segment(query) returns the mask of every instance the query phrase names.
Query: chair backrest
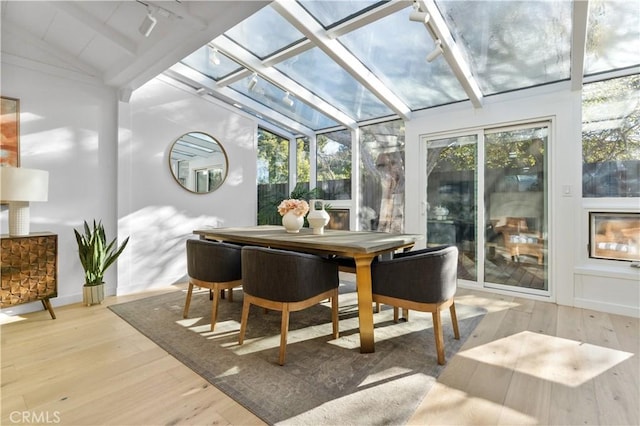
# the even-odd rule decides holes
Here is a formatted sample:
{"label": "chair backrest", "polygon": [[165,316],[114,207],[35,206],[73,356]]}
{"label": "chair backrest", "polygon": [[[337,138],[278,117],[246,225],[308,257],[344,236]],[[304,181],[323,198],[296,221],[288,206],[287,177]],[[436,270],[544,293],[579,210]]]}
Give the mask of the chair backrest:
{"label": "chair backrest", "polygon": [[455,295],[457,285],[458,249],[454,246],[441,246],[427,249],[407,252],[388,260],[381,260],[372,264],[372,285],[373,293],[408,300],[424,303],[438,303],[449,299]]}
{"label": "chair backrest", "polygon": [[232,244],[196,239],[190,239],[186,241],[187,257],[187,272],[189,277],[208,282],[225,282],[238,280],[242,278],[241,261],[241,251],[242,247]]}
{"label": "chair backrest", "polygon": [[243,291],[253,296],[279,302],[292,302],[301,301],[337,287],[339,285],[337,264],[319,256],[311,254],[260,247],[245,246],[242,250],[242,261]]}

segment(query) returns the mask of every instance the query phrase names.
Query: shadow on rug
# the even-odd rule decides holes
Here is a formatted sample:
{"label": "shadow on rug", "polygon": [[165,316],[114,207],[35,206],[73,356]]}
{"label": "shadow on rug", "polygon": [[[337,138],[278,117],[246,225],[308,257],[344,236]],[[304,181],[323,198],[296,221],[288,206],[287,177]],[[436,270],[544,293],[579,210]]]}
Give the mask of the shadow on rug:
{"label": "shadow on rug", "polygon": [[[431,315],[411,310],[409,322],[393,323],[392,308],[384,306],[380,313],[374,314],[376,352],[362,355],[359,351],[357,300],[354,282],[342,280],[340,288],[340,339],[331,340],[330,307],[328,303],[291,313],[286,365],[277,365],[281,314],[252,306],[244,345],[237,345],[243,292],[236,289],[233,302],[221,300],[215,332],[211,332],[209,322],[211,304],[207,291],[194,292],[188,319],[182,318],[186,292],[179,291],[111,306],[110,309],[173,356],[269,424],[348,425],[405,424],[445,367],[437,365]],[[448,309],[442,314],[447,361],[457,352],[485,314],[481,309],[456,303],[461,339],[454,340]]]}

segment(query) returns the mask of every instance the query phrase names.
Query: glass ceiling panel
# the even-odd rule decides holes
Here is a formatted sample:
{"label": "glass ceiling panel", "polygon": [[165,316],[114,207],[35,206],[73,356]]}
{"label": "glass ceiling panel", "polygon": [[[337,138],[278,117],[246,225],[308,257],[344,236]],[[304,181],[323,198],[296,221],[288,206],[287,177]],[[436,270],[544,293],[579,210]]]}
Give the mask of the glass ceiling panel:
{"label": "glass ceiling panel", "polygon": [[434,47],[433,40],[423,24],[409,21],[409,15],[413,8],[409,7],[338,38],[340,41],[413,110],[421,109],[467,99],[468,98],[462,87],[442,56],[430,63],[426,61],[426,56]]}
{"label": "glass ceiling panel", "polygon": [[640,64],[640,3],[633,1],[590,0],[587,33],[587,40],[585,64],[585,76],[601,72],[624,68]]}
{"label": "glass ceiling panel", "polygon": [[485,95],[498,93],[563,80],[570,79],[570,62],[572,1],[458,1],[436,0],[437,5],[453,35],[456,42],[462,44],[462,49],[467,51],[467,57],[474,75],[478,78],[480,87]]}
{"label": "glass ceiling panel", "polygon": [[219,52],[214,55],[219,61],[218,65],[213,62],[213,50],[210,46],[206,45],[200,48],[193,53],[182,60],[181,63],[186,65],[215,80],[219,80],[224,77],[232,73],[241,69],[240,65]]}
{"label": "glass ceiling panel", "polygon": [[274,110],[295,121],[311,129],[316,130],[337,126],[337,122],[314,109],[294,97],[290,97],[293,102],[291,106],[287,105],[284,100],[286,92],[262,78],[258,78],[258,82],[251,90],[249,84],[252,76],[250,76],[230,85],[229,87],[263,105]]}
{"label": "glass ceiling panel", "polygon": [[394,114],[391,110],[320,49],[316,47],[275,65],[276,68],[311,91],[351,117],[358,121],[387,116]]}
{"label": "glass ceiling panel", "polygon": [[283,49],[304,38],[302,34],[270,6],[267,6],[238,24],[226,32],[225,35],[258,57],[263,59],[278,51]]}
{"label": "glass ceiling panel", "polygon": [[332,1],[304,0],[297,0],[300,5],[304,8],[326,29],[342,22],[355,15],[370,9],[379,4],[385,2],[377,0],[363,1],[350,0]]}

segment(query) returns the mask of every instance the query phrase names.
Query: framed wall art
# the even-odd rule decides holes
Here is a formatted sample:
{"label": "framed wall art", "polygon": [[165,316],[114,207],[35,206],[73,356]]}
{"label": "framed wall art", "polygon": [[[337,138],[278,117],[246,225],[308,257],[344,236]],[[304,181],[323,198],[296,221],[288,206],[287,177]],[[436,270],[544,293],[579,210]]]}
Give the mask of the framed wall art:
{"label": "framed wall art", "polygon": [[19,124],[19,116],[20,112],[19,105],[19,99],[12,98],[1,96],[1,111],[0,124],[1,137],[0,144],[0,166],[10,166],[19,167],[20,163],[19,140],[20,133]]}

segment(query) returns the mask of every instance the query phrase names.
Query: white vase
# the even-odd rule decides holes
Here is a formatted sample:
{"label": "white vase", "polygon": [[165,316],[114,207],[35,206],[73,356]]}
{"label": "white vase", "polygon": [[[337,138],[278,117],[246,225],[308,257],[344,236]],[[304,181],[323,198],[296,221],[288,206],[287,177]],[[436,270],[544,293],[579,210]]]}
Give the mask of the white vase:
{"label": "white vase", "polygon": [[282,215],[282,223],[288,233],[298,233],[304,224],[304,220],[303,216],[297,216],[294,212],[290,211]]}
{"label": "white vase", "polygon": [[[329,214],[325,211],[325,204],[324,200],[318,200],[310,200],[309,204],[310,206],[310,211],[307,217],[310,226],[313,230],[313,234],[320,235],[324,234],[324,228],[329,222],[330,218]],[[320,209],[315,207],[320,204]]]}

